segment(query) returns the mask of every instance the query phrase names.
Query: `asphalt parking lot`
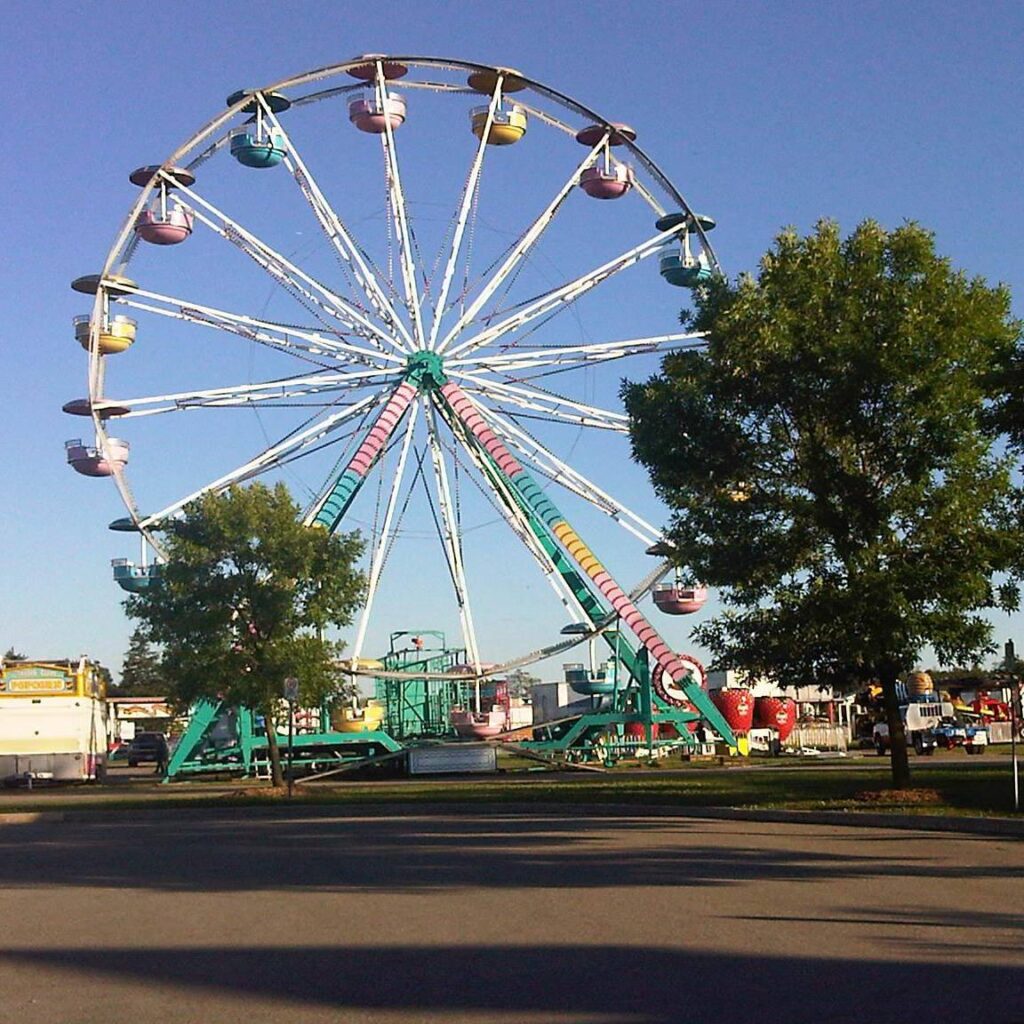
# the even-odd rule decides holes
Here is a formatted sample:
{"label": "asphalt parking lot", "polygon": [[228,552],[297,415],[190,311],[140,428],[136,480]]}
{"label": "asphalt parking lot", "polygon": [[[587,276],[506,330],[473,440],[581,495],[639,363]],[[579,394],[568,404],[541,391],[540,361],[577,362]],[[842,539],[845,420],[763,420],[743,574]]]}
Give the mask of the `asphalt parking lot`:
{"label": "asphalt parking lot", "polygon": [[1009,1024],[1024,1020],[1024,844],[1016,839],[858,828],[636,816],[456,811],[442,815],[267,809],[265,813],[166,811],[4,827],[0,833],[0,1021],[87,1024],[116,1021],[412,1024],[418,1022],[662,1024],[678,1021],[887,1022],[925,1015],[928,1020]]}

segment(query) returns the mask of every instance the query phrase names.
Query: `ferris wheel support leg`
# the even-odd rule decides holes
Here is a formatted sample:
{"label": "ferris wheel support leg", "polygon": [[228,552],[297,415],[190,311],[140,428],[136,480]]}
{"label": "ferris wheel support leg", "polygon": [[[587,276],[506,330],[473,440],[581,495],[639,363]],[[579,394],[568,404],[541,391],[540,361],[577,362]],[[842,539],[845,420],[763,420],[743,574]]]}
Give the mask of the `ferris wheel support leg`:
{"label": "ferris wheel support leg", "polygon": [[[580,615],[600,630],[600,635],[608,645],[614,657],[625,666],[627,679],[634,679],[641,688],[649,686],[650,677],[644,648],[637,650],[622,635],[618,627],[609,632],[607,627],[615,620],[615,614],[603,605],[592,581],[580,572],[567,556],[547,526],[536,514],[509,478],[448,406],[438,403],[439,410],[509,512],[530,536],[521,538],[530,550],[537,554],[552,582],[557,578]],[[618,686],[612,697],[612,706],[625,710],[626,688]],[[571,747],[575,734],[571,731],[565,738]],[[563,604],[567,607],[565,598],[556,586]]]}
{"label": "ferris wheel support leg", "polygon": [[[580,573],[564,552],[546,525],[535,513],[512,482],[449,406],[439,403],[438,407],[456,436],[464,446],[513,519],[528,531],[527,538],[520,535],[530,550],[538,557],[553,583],[555,576],[560,581],[568,598],[582,616],[600,629],[602,637],[609,646],[613,654],[626,668],[628,675],[644,687],[650,682],[646,661],[621,635],[618,629],[609,634],[606,627],[616,618],[601,602],[592,581]],[[625,686],[614,693],[613,704],[617,705],[625,699]],[[556,586],[556,591],[567,608],[565,597]]]}
{"label": "ferris wheel support leg", "polygon": [[[694,681],[681,661],[573,529],[564,516],[476,411],[470,399],[456,383],[449,382],[439,390],[454,413],[494,460],[532,510],[573,560],[586,574],[665,674],[680,685],[689,699],[730,746],[735,745],[735,736],[707,695]],[[641,688],[649,693],[649,685]]]}
{"label": "ferris wheel support leg", "polygon": [[[502,481],[510,491],[532,535],[563,582],[580,610],[594,626],[605,626],[614,615],[601,601],[595,593],[592,581],[580,573],[564,552],[547,526],[524,499],[511,480],[506,477],[484,451],[484,458],[489,470],[488,475],[493,487],[496,481]],[[602,635],[612,652],[624,665],[628,674],[644,687],[647,678],[646,663],[642,664],[634,647],[615,632],[611,635],[604,629]],[[624,697],[624,688],[615,696]]]}
{"label": "ferris wheel support leg", "polygon": [[187,726],[169,760],[165,774],[164,782],[168,783],[182,772],[206,733],[213,724],[222,705],[221,701],[202,698],[191,707]]}
{"label": "ferris wheel support leg", "polygon": [[[616,621],[615,612],[609,612],[594,592],[593,583],[580,573],[564,553],[553,536],[525,501],[513,484],[445,403],[438,401],[437,408],[497,496],[508,523],[539,562],[560,601],[576,621],[590,621],[596,629],[589,642],[592,649],[595,636],[600,635],[609,647],[613,655],[626,669],[626,679],[634,679],[640,688],[649,688],[650,679],[645,651],[634,649],[617,628],[610,632],[607,627]],[[563,751],[575,746],[593,729],[621,723],[623,714],[631,714],[630,720],[635,720],[636,714],[628,709],[628,688],[625,684],[615,690],[608,705],[587,715],[555,742],[555,748]]]}
{"label": "ferris wheel support leg", "polygon": [[334,533],[372,466],[377,460],[417,393],[416,388],[404,380],[394,391],[361,444],[326,496],[316,504],[305,520],[306,525],[319,524]]}
{"label": "ferris wheel support leg", "polygon": [[[545,460],[554,479],[609,516],[649,546],[663,539],[659,530],[556,456],[538,440],[495,411],[478,405],[478,411],[502,430],[504,434],[526,458],[532,458],[535,464],[541,459]],[[635,525],[629,525],[626,520],[630,520]]]}
{"label": "ferris wheel support leg", "polygon": [[594,624],[600,623],[608,618],[609,612],[602,604],[592,588],[565,556],[545,525],[539,520],[509,478],[449,405],[439,401],[436,406],[455,436],[465,448],[495,493],[501,506],[507,511],[509,522],[525,531],[525,535],[516,530],[532,552],[539,557],[545,569],[557,574],[580,613]]}
{"label": "ferris wheel support leg", "polygon": [[541,539],[531,515],[508,480],[503,476],[486,453],[466,433],[459,421],[452,418],[450,409],[440,401],[435,407],[495,495],[495,507],[502,514],[509,526],[535,559],[560,602],[575,622],[582,622],[591,617],[584,607],[584,602],[596,600],[584,586],[582,595],[576,590],[576,584],[582,585],[582,581],[571,567],[572,581],[564,574]]}
{"label": "ferris wheel support leg", "polygon": [[373,557],[367,585],[366,596],[351,654],[353,665],[358,664],[377,588],[389,545],[391,526],[401,487],[411,442],[415,432],[416,417],[415,410],[409,419],[387,505],[383,523]]}
{"label": "ferris wheel support leg", "polygon": [[591,623],[599,623],[608,617],[609,612],[571,563],[564,555],[551,534],[523,500],[514,486],[485,454],[485,471],[492,486],[497,488],[499,480],[509,492],[531,534],[543,552],[546,559],[566,585],[575,603]]}

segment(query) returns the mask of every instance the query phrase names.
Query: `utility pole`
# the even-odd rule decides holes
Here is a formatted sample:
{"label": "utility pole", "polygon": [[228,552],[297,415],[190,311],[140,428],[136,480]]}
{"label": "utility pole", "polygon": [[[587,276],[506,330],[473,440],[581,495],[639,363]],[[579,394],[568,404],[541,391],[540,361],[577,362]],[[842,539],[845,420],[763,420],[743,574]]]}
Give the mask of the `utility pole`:
{"label": "utility pole", "polygon": [[1015,812],[1020,811],[1020,797],[1019,770],[1017,748],[1017,739],[1019,724],[1022,719],[1021,696],[1021,684],[1017,672],[1017,665],[1013,641],[1007,641],[1004,647],[1005,664],[1010,674],[1011,695],[1010,700],[1011,742],[1011,753],[1013,777],[1014,805]]}

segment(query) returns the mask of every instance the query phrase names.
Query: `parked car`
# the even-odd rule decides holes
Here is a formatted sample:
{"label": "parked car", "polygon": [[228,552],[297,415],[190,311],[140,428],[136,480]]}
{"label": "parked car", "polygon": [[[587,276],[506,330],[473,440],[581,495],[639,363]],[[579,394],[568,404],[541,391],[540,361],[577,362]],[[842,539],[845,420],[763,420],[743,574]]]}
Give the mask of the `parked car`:
{"label": "parked car", "polygon": [[168,757],[168,746],[165,734],[158,732],[140,732],[129,744],[127,757],[129,767],[135,767],[140,764],[146,762],[161,764],[166,764]]}

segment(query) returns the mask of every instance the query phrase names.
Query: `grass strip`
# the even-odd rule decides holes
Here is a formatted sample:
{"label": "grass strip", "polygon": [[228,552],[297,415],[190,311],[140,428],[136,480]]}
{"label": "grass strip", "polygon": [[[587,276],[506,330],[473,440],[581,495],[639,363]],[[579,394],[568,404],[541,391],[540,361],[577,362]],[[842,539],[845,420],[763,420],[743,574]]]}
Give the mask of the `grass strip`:
{"label": "grass strip", "polygon": [[[373,803],[581,804],[630,803],[692,808],[722,807],[768,809],[868,811],[874,813],[965,815],[1012,815],[1011,783],[1005,766],[995,765],[964,770],[952,764],[914,770],[914,783],[918,790],[929,790],[929,802],[920,803],[920,793],[889,795],[890,777],[887,765],[877,770],[797,769],[778,771],[691,770],[670,775],[651,775],[641,770],[594,776],[547,777],[535,774],[479,778],[377,782],[348,781],[329,786],[297,787],[293,804],[345,806]],[[240,783],[214,792],[209,783],[197,782],[136,795],[113,796],[99,793],[51,794],[39,798],[25,794],[0,802],[0,813],[57,810],[118,810],[146,808],[216,808],[264,806],[283,797],[256,783]],[[865,794],[880,794],[867,800]]]}

